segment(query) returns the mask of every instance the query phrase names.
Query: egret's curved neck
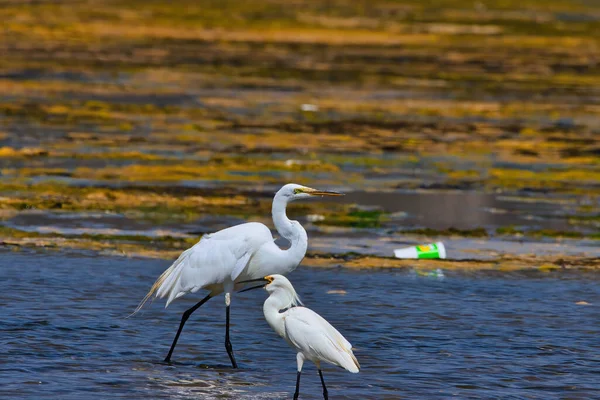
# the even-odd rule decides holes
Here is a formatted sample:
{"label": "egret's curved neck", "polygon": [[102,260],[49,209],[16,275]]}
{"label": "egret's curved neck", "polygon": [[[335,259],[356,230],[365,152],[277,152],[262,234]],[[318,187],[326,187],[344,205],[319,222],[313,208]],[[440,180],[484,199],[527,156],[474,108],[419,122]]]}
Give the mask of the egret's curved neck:
{"label": "egret's curved neck", "polygon": [[303,227],[296,221],[289,220],[286,214],[287,199],[278,192],[274,198],[272,206],[272,216],[274,224],[279,234],[290,242],[290,246],[286,253],[290,262],[295,262],[294,269],[304,257],[307,249],[307,234]]}
{"label": "egret's curved neck", "polygon": [[272,293],[263,305],[263,310],[265,318],[270,326],[283,338],[285,333],[284,318],[283,320],[284,315],[278,311],[291,306],[290,298],[279,291],[277,291]]}

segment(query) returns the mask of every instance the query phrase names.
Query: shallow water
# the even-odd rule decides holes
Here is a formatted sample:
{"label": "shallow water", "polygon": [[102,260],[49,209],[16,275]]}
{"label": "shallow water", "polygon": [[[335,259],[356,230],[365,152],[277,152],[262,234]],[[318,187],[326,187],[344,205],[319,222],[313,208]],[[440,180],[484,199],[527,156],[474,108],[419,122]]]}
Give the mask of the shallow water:
{"label": "shallow water", "polygon": [[[454,274],[447,271],[443,279],[424,276],[405,270],[378,270],[356,271],[302,267],[289,276],[306,304],[327,318],[354,344],[362,369],[357,376],[327,365],[324,374],[332,398],[423,399],[462,398],[549,398],[591,399],[600,393],[598,328],[600,296],[599,276],[592,274]],[[271,331],[263,318],[261,307],[266,294],[259,290],[234,296],[232,311],[232,341],[240,369],[232,371],[223,345],[224,309],[222,298],[212,300],[194,314],[187,324],[170,366],[162,362],[175,332],[182,312],[201,297],[197,293],[177,301],[166,311],[158,301],[133,318],[125,319],[159,274],[168,266],[168,261],[101,257],[85,253],[38,252],[31,250],[17,252],[3,251],[0,256],[3,278],[0,282],[0,344],[0,395],[7,398],[60,398],[64,399],[105,398],[231,398],[270,399],[291,398],[295,381],[295,353]],[[302,381],[301,399],[320,398],[321,389],[314,365],[306,364]],[[332,290],[345,290],[347,294],[326,293]],[[576,305],[583,300],[590,305]]]}
{"label": "shallow water", "polygon": [[543,203],[536,198],[536,202],[528,202],[523,199],[511,199],[505,196],[475,191],[450,191],[442,192],[430,191],[405,191],[403,192],[380,192],[376,193],[364,192],[356,192],[348,193],[341,201],[364,206],[375,206],[379,207],[387,212],[404,214],[404,218],[393,223],[411,227],[427,227],[433,229],[446,229],[450,228],[465,229],[474,229],[482,227],[494,230],[499,227],[506,226],[517,226],[521,228],[568,230],[570,226],[565,216],[571,212],[574,205],[570,204],[559,203],[560,198],[555,202]]}

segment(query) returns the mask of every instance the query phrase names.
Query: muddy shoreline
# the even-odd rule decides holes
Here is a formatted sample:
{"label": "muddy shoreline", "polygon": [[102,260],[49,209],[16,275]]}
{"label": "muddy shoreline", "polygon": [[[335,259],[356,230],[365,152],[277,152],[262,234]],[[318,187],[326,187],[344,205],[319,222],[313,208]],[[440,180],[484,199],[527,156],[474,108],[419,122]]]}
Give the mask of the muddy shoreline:
{"label": "muddy shoreline", "polygon": [[194,242],[201,234],[249,220],[268,223],[272,193],[287,181],[346,192],[347,201],[294,204],[289,213],[307,227],[319,252],[342,254],[357,250],[376,257],[386,254],[372,239],[410,242],[458,239],[457,251],[469,250],[473,238],[491,241],[491,251],[478,244],[476,258],[521,257],[526,251],[511,243],[529,243],[555,266],[562,257],[594,257],[600,228],[600,40],[593,33],[600,29],[600,10],[596,5],[562,1],[479,4],[458,0],[433,8],[415,1],[393,4],[383,1],[322,7],[313,2],[252,4],[179,2],[78,2],[7,2],[0,11],[5,26],[0,36],[0,153],[0,241],[13,244],[76,243],[75,247],[133,247],[148,250],[147,242],[157,243],[161,251],[177,251]]}

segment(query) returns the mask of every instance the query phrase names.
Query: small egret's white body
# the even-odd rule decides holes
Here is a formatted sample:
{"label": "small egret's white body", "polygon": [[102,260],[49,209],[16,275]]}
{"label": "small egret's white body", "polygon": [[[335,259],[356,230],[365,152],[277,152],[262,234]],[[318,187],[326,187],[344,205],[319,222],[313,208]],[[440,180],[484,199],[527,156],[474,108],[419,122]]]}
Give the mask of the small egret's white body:
{"label": "small egret's white body", "polygon": [[307,233],[298,221],[289,220],[286,215],[286,207],[289,202],[314,196],[337,196],[341,194],[335,192],[321,191],[294,184],[287,184],[276,193],[272,206],[272,215],[274,224],[280,235],[289,241],[291,246],[285,251],[277,246],[269,228],[263,224],[254,222],[246,223],[221,230],[215,233],[204,235],[198,243],[183,252],[175,262],[159,277],[138,307],[136,312],[154,295],[159,298],[167,298],[166,307],[173,301],[189,293],[194,293],[204,288],[210,292],[201,302],[184,313],[180,327],[165,361],[169,361],[186,319],[207,300],[224,292],[227,311],[226,347],[233,366],[237,367],[229,341],[229,307],[236,282],[262,277],[274,273],[285,274],[294,270],[304,258],[307,248]]}
{"label": "small egret's white body", "polygon": [[266,320],[276,333],[287,341],[290,346],[297,350],[297,356],[298,378],[295,399],[298,395],[300,374],[305,360],[309,360],[315,363],[319,371],[323,386],[325,399],[327,394],[322,375],[320,363],[322,361],[344,368],[353,373],[358,373],[360,366],[352,351],[352,345],[328,322],[317,313],[303,306],[297,306],[300,302],[298,297],[292,285],[288,279],[280,275],[272,275],[264,278],[269,282],[265,287],[270,296],[264,303],[263,310]]}

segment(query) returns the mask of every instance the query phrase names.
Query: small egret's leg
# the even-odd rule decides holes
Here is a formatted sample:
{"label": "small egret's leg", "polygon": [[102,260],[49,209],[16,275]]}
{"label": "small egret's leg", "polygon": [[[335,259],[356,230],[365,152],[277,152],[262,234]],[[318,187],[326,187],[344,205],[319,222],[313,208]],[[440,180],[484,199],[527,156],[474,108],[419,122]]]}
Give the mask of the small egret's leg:
{"label": "small egret's leg", "polygon": [[318,370],[322,385],[323,389],[323,395],[325,400],[328,400],[328,393],[324,380],[323,376],[322,371],[320,368],[320,364],[318,367],[319,368]]}
{"label": "small egret's leg", "polygon": [[299,395],[300,380],[301,376],[301,371],[303,366],[304,360],[304,355],[301,353],[297,353],[297,362],[298,368],[296,385],[296,389],[294,395],[293,400],[297,400]]}
{"label": "small egret's leg", "polygon": [[230,293],[225,293],[226,311],[226,328],[225,343],[225,347],[228,353],[233,368],[238,368],[237,363],[234,356],[231,342],[229,337],[230,317],[230,309],[231,297]]}
{"label": "small egret's leg", "polygon": [[164,361],[166,362],[170,362],[172,354],[176,345],[182,330],[186,322],[192,313],[202,306],[203,304],[211,298],[211,295],[209,294],[194,306],[184,312],[181,319],[180,325],[178,329],[177,333],[174,339],[168,354]]}

